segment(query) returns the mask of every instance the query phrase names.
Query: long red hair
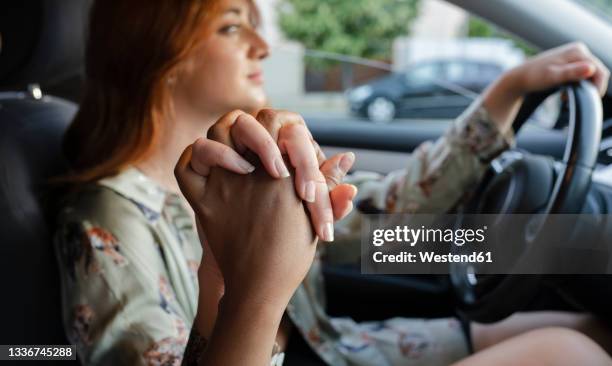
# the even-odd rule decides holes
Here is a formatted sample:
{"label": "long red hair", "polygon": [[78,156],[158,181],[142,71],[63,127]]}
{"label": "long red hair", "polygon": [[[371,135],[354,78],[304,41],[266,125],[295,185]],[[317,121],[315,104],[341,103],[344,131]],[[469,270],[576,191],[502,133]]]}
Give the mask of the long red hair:
{"label": "long red hair", "polygon": [[[146,157],[162,132],[162,121],[171,111],[169,79],[206,33],[207,17],[216,14],[217,0],[95,0],[91,10],[85,58],[86,85],[79,110],[64,137],[64,151],[73,170],[65,179],[73,183],[89,182],[118,173],[127,166]],[[258,17],[254,4],[250,2],[254,14]]]}

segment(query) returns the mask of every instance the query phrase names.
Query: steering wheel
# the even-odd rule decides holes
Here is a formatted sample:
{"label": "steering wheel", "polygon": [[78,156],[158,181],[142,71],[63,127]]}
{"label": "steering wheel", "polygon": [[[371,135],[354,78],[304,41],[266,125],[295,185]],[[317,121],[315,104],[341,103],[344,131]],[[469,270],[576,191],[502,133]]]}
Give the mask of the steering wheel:
{"label": "steering wheel", "polygon": [[[600,143],[602,127],[602,110],[601,99],[593,85],[585,80],[581,82],[527,95],[513,125],[514,132],[518,132],[535,110],[547,97],[560,90],[565,92],[569,114],[569,125],[568,136],[562,161],[556,163],[552,158],[530,154],[516,150],[510,150],[491,162],[484,179],[475,193],[474,199],[467,204],[469,214],[490,213],[494,214],[537,213],[546,215],[580,213],[589,189]],[[536,296],[542,276],[534,275],[479,275],[471,265],[452,263],[450,269],[450,277],[458,302],[458,312],[470,319],[480,322],[492,322],[501,320],[527,305]],[[533,233],[526,229],[521,235],[528,242]],[[524,245],[519,250],[527,251],[528,246]]]}

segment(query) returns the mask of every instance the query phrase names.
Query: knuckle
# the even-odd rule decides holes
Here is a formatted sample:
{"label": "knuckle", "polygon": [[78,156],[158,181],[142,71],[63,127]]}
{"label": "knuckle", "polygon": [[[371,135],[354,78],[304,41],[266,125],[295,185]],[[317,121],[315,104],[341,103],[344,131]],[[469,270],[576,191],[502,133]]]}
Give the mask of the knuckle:
{"label": "knuckle", "polygon": [[327,193],[326,178],[324,174],[322,173],[317,169],[315,173],[315,182],[321,185],[321,189]]}
{"label": "knuckle", "polygon": [[236,124],[241,123],[245,123],[249,121],[249,116],[247,114],[243,113],[239,115],[238,115],[235,121]]}
{"label": "knuckle", "polygon": [[234,124],[237,118],[245,114],[246,114],[243,110],[237,109],[235,109],[230,112],[226,113],[217,123],[225,128],[227,128]]}
{"label": "knuckle", "polygon": [[572,58],[579,59],[583,57],[583,53],[577,48],[573,48],[568,52]]}
{"label": "knuckle", "polygon": [[180,186],[182,182],[182,168],[177,164],[174,168],[173,173],[176,179]]}
{"label": "knuckle", "polygon": [[216,141],[219,141],[222,135],[224,128],[221,124],[216,124],[212,126],[211,127],[207,134],[208,139]]}
{"label": "knuckle", "polygon": [[270,122],[266,128],[270,133],[278,132],[283,127],[281,122],[280,119],[276,118]]}
{"label": "knuckle", "polygon": [[305,125],[294,125],[294,127],[293,134],[302,141],[305,141],[309,147],[310,147],[314,150],[317,150],[318,146],[312,143],[314,141],[311,137],[309,130],[307,129]]}
{"label": "knuckle", "polygon": [[558,80],[561,76],[561,73],[560,68],[554,65],[548,65],[546,66],[545,67],[545,73],[554,81]]}
{"label": "knuckle", "polygon": [[192,151],[192,156],[191,160],[197,160],[203,158],[201,157],[206,157],[207,153],[209,149],[209,144],[205,142],[207,140],[199,139],[193,144]]}
{"label": "knuckle", "polygon": [[336,186],[340,184],[341,182],[341,181],[340,177],[335,174],[331,174],[327,176],[326,177],[327,183],[331,185]]}
{"label": "knuckle", "polygon": [[585,43],[581,41],[576,41],[575,44],[578,49],[583,52],[588,52],[588,48],[586,44]]}
{"label": "knuckle", "polygon": [[219,141],[222,137],[226,135],[231,127],[239,117],[245,113],[244,111],[237,109],[227,113],[220,118],[208,131],[207,137],[212,140]]}
{"label": "knuckle", "polygon": [[297,133],[300,133],[306,136],[309,136],[309,131],[305,124],[300,123],[292,124],[293,127]]}
{"label": "knuckle", "polygon": [[208,145],[208,140],[204,138],[199,138],[193,143],[192,148],[194,152],[199,151],[207,145]]}
{"label": "knuckle", "polygon": [[297,168],[298,168],[307,172],[311,175],[316,178],[321,178],[320,181],[324,181],[325,178],[319,177],[320,172],[318,162],[315,155],[311,151],[307,150],[305,151],[301,150],[299,157],[296,162]]}
{"label": "knuckle", "polygon": [[578,41],[571,44],[570,51],[574,56],[578,57],[582,57],[588,55],[589,53],[588,47],[582,42]]}
{"label": "knuckle", "polygon": [[270,109],[264,109],[259,112],[257,120],[262,124],[267,131],[271,133],[279,131],[282,126],[281,122],[280,115],[277,111]]}
{"label": "knuckle", "polygon": [[294,112],[284,111],[283,110],[282,116],[284,120],[289,121],[289,125],[295,126],[299,126],[299,128],[304,128],[307,132],[309,134],[308,128],[306,127],[306,123],[302,115],[299,114]]}
{"label": "knuckle", "polygon": [[302,115],[298,114],[294,114],[296,115],[296,120],[297,122],[305,127],[306,127],[306,123],[305,120]]}
{"label": "knuckle", "polygon": [[301,125],[293,124],[289,124],[284,126],[283,127],[283,133],[289,137],[294,137],[299,136],[302,130]]}
{"label": "knuckle", "polygon": [[264,123],[267,121],[274,119],[277,113],[274,109],[266,108],[259,110],[256,119],[262,123]]}

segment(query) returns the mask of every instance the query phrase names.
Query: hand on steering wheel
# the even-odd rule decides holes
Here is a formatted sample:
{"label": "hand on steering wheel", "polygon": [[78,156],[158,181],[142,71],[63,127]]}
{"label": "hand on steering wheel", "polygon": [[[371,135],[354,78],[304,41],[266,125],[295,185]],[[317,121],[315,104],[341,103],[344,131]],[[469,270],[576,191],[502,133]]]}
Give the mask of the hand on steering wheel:
{"label": "hand on steering wheel", "polygon": [[606,92],[610,75],[610,71],[598,58],[593,55],[583,43],[577,42],[555,48],[542,53],[505,73],[483,93],[483,104],[491,117],[498,125],[502,133],[506,132],[511,126],[522,103],[524,96],[530,93],[544,91],[567,83],[588,80],[592,82],[601,96]]}

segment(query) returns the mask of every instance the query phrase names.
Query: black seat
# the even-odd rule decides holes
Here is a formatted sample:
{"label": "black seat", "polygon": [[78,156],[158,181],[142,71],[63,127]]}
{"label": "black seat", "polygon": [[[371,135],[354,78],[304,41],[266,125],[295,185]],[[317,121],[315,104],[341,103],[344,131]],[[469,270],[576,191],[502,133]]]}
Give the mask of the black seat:
{"label": "black seat", "polygon": [[59,279],[48,224],[53,217],[43,209],[51,207],[53,198],[48,181],[62,172],[65,167],[60,149],[62,134],[76,111],[75,104],[57,98],[47,97],[35,99],[24,93],[0,92],[0,211],[2,215],[0,223],[3,295],[0,307],[3,321],[0,330],[0,344],[67,344],[61,324]]}
{"label": "black seat", "polygon": [[[84,31],[88,1],[70,0],[9,1],[0,3],[0,36],[2,40],[0,53],[0,140],[0,255],[2,290],[0,344],[69,344],[62,329],[59,277],[51,239],[52,229],[49,224],[53,219],[52,203],[55,198],[48,180],[64,172],[66,168],[60,145],[63,133],[76,112],[76,104],[60,98],[44,95],[44,90],[68,90],[66,82],[74,82],[81,72]],[[72,89],[71,95],[78,95],[78,91]]]}

